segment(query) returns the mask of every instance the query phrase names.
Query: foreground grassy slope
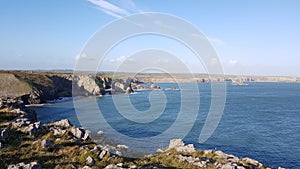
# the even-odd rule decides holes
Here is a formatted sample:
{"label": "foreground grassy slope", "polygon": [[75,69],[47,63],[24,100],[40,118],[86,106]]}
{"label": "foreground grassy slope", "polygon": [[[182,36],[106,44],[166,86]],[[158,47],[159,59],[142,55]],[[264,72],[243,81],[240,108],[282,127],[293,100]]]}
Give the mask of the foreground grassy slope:
{"label": "foreground grassy slope", "polygon": [[[42,132],[36,135],[30,135],[19,128],[15,128],[8,122],[19,116],[6,108],[0,109],[0,129],[5,129],[9,131],[8,136],[4,139],[0,137],[2,148],[0,148],[0,169],[4,169],[12,164],[37,162],[44,168],[54,168],[58,169],[63,168],[81,168],[83,167],[95,169],[108,168],[163,168],[170,169],[174,168],[183,169],[195,169],[199,168],[208,169],[218,169],[223,168],[227,165],[234,165],[242,169],[266,169],[267,167],[252,159],[240,159],[232,155],[226,154],[220,151],[204,150],[205,151],[196,150],[190,151],[192,147],[178,147],[180,148],[188,148],[189,150],[185,151],[180,151],[176,147],[165,150],[160,150],[159,153],[152,155],[148,155],[143,158],[138,159],[122,157],[103,149],[98,148],[102,146],[91,140],[74,140],[74,136],[69,131],[61,134],[54,134],[51,128],[56,127],[54,123],[44,125]],[[44,139],[51,143],[47,145],[43,144]],[[92,158],[93,162],[91,163],[86,159]],[[73,125],[66,128],[72,129]],[[101,156],[103,151],[107,152]]]}
{"label": "foreground grassy slope", "polygon": [[[45,168],[65,168],[80,167],[87,165],[86,157],[90,156],[96,161],[92,168],[103,168],[111,164],[116,164],[123,163],[124,167],[136,166],[143,167],[155,167],[153,166],[172,168],[196,168],[196,167],[185,162],[181,162],[175,158],[175,151],[166,152],[157,156],[149,156],[142,159],[133,159],[114,156],[108,152],[102,159],[98,159],[99,153],[98,151],[89,151],[94,148],[97,144],[91,140],[87,141],[76,142],[70,141],[71,137],[69,133],[54,136],[52,132],[48,132],[47,127],[45,131],[37,136],[31,136],[7,125],[10,120],[14,119],[18,115],[8,112],[4,108],[0,112],[0,126],[3,128],[8,127],[10,133],[9,136],[4,143],[4,148],[0,149],[0,159],[1,163],[0,168],[7,168],[8,165],[12,164],[16,164],[21,162],[28,163],[35,161],[39,163]],[[40,145],[41,141],[46,139],[54,143],[54,144],[46,148]],[[174,155],[169,155],[170,152]]]}

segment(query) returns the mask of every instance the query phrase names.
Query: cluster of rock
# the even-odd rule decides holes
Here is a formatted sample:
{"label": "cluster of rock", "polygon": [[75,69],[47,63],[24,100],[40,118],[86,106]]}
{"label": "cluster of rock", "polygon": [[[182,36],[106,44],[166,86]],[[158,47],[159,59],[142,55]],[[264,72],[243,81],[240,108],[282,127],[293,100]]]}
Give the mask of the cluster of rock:
{"label": "cluster of rock", "polygon": [[[51,132],[55,136],[57,136],[56,140],[42,139],[37,139],[33,144],[38,144],[46,151],[47,151],[54,147],[56,142],[60,140],[62,135],[66,136],[65,141],[79,144],[90,139],[89,132],[81,128],[74,126],[66,119],[43,125],[37,120],[35,112],[25,107],[20,100],[9,100],[1,99],[1,107],[12,113],[19,115],[7,124],[5,128],[0,128],[0,149],[4,146],[2,143],[6,143],[6,139],[10,137],[11,130],[17,130],[27,134],[36,139],[40,135],[44,135]],[[221,151],[207,150],[196,150],[193,144],[186,144],[180,139],[174,139],[170,141],[168,148],[164,150],[158,149],[156,154],[151,156],[158,156],[162,154],[166,156],[173,156],[178,160],[194,166],[198,168],[236,169],[272,169],[255,160],[250,158],[239,158],[233,155],[227,154]],[[114,159],[122,156],[122,151],[127,149],[128,147],[124,145],[119,145],[115,146],[98,144],[92,148],[84,144],[78,148],[81,150],[95,154],[97,156],[87,156],[85,160],[86,166],[83,166],[82,169],[89,169],[97,167],[96,161],[104,161],[108,163]],[[19,169],[23,168],[32,169],[38,169],[42,168],[42,165],[35,161],[26,164],[23,162],[15,164],[11,164],[7,167],[10,169]],[[108,164],[104,169],[118,169],[141,168],[150,168],[148,167],[142,167],[135,164],[128,164],[119,163],[115,164]],[[149,167],[153,168],[157,167],[164,168],[156,165]],[[101,131],[99,134],[103,134]],[[74,165],[73,168],[77,168]],[[284,169],[279,167],[278,169]]]}
{"label": "cluster of rock", "polygon": [[[75,126],[71,124],[69,120],[65,119],[51,123],[42,125],[38,120],[37,122],[36,114],[35,112],[25,107],[22,101],[9,99],[1,99],[1,108],[6,108],[5,110],[9,113],[15,114],[18,116],[11,121],[7,123],[5,128],[0,128],[0,149],[5,147],[3,143],[8,144],[7,138],[11,136],[12,130],[16,130],[29,135],[34,138],[38,138],[38,136],[47,134],[51,132],[53,135],[58,137],[56,140],[52,141],[48,139],[37,139],[33,144],[39,144],[42,148],[46,150],[51,148],[55,146],[55,142],[62,139],[58,136],[67,135],[67,139],[63,140],[65,141],[77,143],[80,145],[81,142],[90,140],[89,131],[83,129]],[[101,160],[107,156],[108,157],[105,161],[109,161],[116,157],[122,156],[121,150],[128,148],[124,145],[112,146],[99,144],[91,149],[86,145],[81,146],[80,149],[96,153],[98,153],[98,159]],[[21,162],[16,164],[10,164],[7,169],[39,169],[43,166],[35,161],[32,162],[28,163]],[[95,159],[89,155],[86,159],[87,166],[82,167],[88,169],[95,164]]]}
{"label": "cluster of rock", "polygon": [[160,86],[153,84],[150,85],[150,87],[144,85],[140,83],[132,83],[131,85],[133,90],[160,90],[161,89]]}
{"label": "cluster of rock", "polygon": [[[123,156],[121,151],[124,149],[127,149],[128,147],[124,145],[119,145],[115,147],[110,145],[103,145],[99,144],[92,148],[88,148],[88,146],[83,146],[79,148],[98,154],[97,155],[97,160],[102,161],[100,160],[104,160],[107,162],[111,161],[114,158]],[[83,167],[83,168],[88,169],[93,166],[95,166],[95,160],[92,156],[88,156],[86,159],[86,164],[88,165]],[[122,168],[123,164],[123,163],[119,163],[115,165]],[[110,168],[113,164],[112,164],[104,168]]]}
{"label": "cluster of rock", "polygon": [[9,126],[13,128],[15,128],[25,133],[27,133],[31,136],[35,136],[43,131],[43,127],[40,122],[37,121],[36,113],[35,112],[28,109],[26,110],[28,111],[24,111],[18,108],[19,109],[14,109],[9,112],[18,114],[18,117],[9,123]]}
{"label": "cluster of rock", "polygon": [[114,79],[112,84],[111,93],[112,94],[116,94],[125,93],[129,94],[133,92],[132,86],[131,85],[133,81],[133,79],[129,78],[125,81],[121,79]]}
{"label": "cluster of rock", "polygon": [[7,169],[42,169],[42,166],[36,162],[33,162],[26,164],[23,162],[13,165],[9,165]]}
{"label": "cluster of rock", "polygon": [[[180,152],[185,154],[188,153],[192,153],[198,151],[202,153],[203,155],[196,157],[189,155],[185,155],[179,154],[175,156],[181,161],[183,161],[201,168],[205,168],[211,166],[215,168],[222,169],[249,169],[247,168],[256,169],[272,169],[269,167],[265,166],[261,163],[256,160],[249,158],[239,158],[233,155],[227,154],[221,151],[207,150],[203,150],[203,151],[195,149],[193,144],[191,144],[185,145],[183,141],[180,139],[172,139],[174,140],[170,140],[169,148],[164,151],[160,149],[158,151],[159,153],[163,153],[168,152],[168,151],[173,149],[180,153]],[[279,167],[277,168],[279,169],[283,169],[285,168]]]}
{"label": "cluster of rock", "polygon": [[89,135],[89,131],[83,129],[78,127],[73,126],[69,121],[68,119],[62,119],[62,120],[48,124],[43,125],[46,126],[51,133],[52,131],[54,136],[61,135],[63,135],[67,133],[71,135],[73,137],[68,141],[75,141],[73,142],[80,141],[85,141],[90,139]]}
{"label": "cluster of rock", "polygon": [[24,107],[23,101],[18,99],[6,98],[4,98],[0,97],[0,109],[9,108],[13,107],[15,108]]}
{"label": "cluster of rock", "polygon": [[4,142],[9,136],[9,130],[11,129],[15,129],[33,136],[37,134],[44,129],[43,128],[41,124],[41,123],[37,121],[36,115],[35,111],[25,108],[25,107],[21,100],[13,99],[2,99],[1,97],[0,102],[0,108],[3,109],[5,108],[7,112],[13,114],[17,115],[17,117],[8,123],[5,128],[0,128],[1,136],[1,141]]}

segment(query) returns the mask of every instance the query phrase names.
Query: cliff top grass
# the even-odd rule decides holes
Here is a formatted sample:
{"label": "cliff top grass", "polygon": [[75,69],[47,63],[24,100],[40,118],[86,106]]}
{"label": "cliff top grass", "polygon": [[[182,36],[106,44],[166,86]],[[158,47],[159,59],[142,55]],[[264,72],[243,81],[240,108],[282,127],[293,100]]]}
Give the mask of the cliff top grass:
{"label": "cliff top grass", "polygon": [[[74,135],[70,132],[75,126],[70,125],[62,128],[68,131],[54,135],[53,128],[57,127],[57,124],[47,124],[43,125],[43,129],[34,136],[21,130],[23,127],[14,127],[14,125],[6,125],[20,114],[15,113],[8,108],[4,108],[0,110],[0,132],[5,128],[9,133],[6,138],[0,137],[2,147],[0,150],[0,169],[5,168],[12,164],[36,162],[40,164],[44,168],[81,168],[89,165],[87,159],[88,157],[93,159],[92,169],[104,168],[109,165],[116,165],[122,163],[122,167],[129,168],[154,168],[152,167],[171,169],[175,168],[182,169],[195,169],[199,168],[208,169],[216,169],[221,167],[219,165],[231,164],[230,159],[235,160],[235,164],[244,167],[244,169],[263,169],[267,168],[262,164],[257,166],[256,162],[250,162],[255,160],[240,159],[232,155],[229,155],[219,151],[206,150],[202,151],[193,149],[193,151],[180,151],[177,149],[178,145],[174,148],[170,148],[153,155],[148,155],[140,159],[123,157],[110,153],[101,145],[99,145],[93,140],[74,140]],[[194,164],[195,161],[207,163],[202,168]],[[46,140],[52,143],[47,146],[42,142]],[[103,151],[107,151],[103,157],[99,158],[99,156]],[[102,148],[98,150],[98,146],[102,146]],[[195,159],[193,160],[186,160],[188,159]]]}
{"label": "cliff top grass", "polygon": [[[97,144],[91,140],[87,141],[75,142],[70,141],[71,136],[67,133],[63,135],[53,135],[54,132],[45,132],[35,137],[22,132],[14,128],[8,127],[10,133],[7,139],[3,142],[4,148],[0,149],[0,156],[1,162],[0,169],[5,168],[11,164],[16,164],[21,162],[28,163],[35,161],[41,164],[45,168],[72,168],[72,166],[80,167],[88,165],[86,159],[89,156],[95,160],[95,165],[91,168],[103,168],[110,164],[116,164],[123,163],[124,167],[129,167],[134,165],[138,167],[152,167],[175,168],[196,169],[197,167],[187,162],[181,161],[175,156],[181,153],[179,153],[174,150],[169,150],[163,153],[156,155],[150,155],[144,158],[136,159],[114,156],[108,152],[102,159],[98,159],[99,153],[98,151],[89,151],[94,148]],[[9,113],[4,109],[0,111],[0,126],[10,121],[15,118],[18,114]],[[199,156],[213,158],[213,155],[204,155],[200,152],[193,153],[184,153],[183,155]],[[46,148],[41,146],[41,141],[46,139],[54,143],[54,144]],[[213,166],[209,166],[205,168],[213,168]],[[51,127],[46,125],[46,131],[47,131],[47,127]]]}

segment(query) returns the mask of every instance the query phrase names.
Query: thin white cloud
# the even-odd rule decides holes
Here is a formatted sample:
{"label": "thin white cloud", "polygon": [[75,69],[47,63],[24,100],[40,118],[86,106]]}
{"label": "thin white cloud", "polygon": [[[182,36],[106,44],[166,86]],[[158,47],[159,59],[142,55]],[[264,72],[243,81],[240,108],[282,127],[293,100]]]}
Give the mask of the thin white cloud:
{"label": "thin white cloud", "polygon": [[125,61],[127,57],[125,56],[121,56],[117,58],[106,59],[108,60],[106,61],[113,62],[124,62]]}
{"label": "thin white cloud", "polygon": [[75,57],[75,59],[76,61],[80,59],[87,58],[87,55],[84,53],[80,53],[82,54],[77,54]]}
{"label": "thin white cloud", "polygon": [[94,61],[98,60],[94,57],[89,57],[86,53],[82,53],[80,54],[79,54],[75,56],[75,60],[76,62],[81,61]]}
{"label": "thin white cloud", "polygon": [[236,60],[229,60],[229,64],[231,65],[235,65],[239,62]]}
{"label": "thin white cloud", "polygon": [[222,42],[222,40],[218,38],[206,37],[203,35],[193,33],[191,34],[194,38],[201,39],[202,40],[206,38],[206,39],[210,41],[211,43],[216,44],[224,45],[225,44],[223,40]]}
{"label": "thin white cloud", "polygon": [[105,0],[87,0],[90,2],[95,5],[103,12],[118,19],[131,14],[142,12],[136,6],[133,1],[129,0],[119,0],[119,1],[118,5],[117,5]]}
{"label": "thin white cloud", "polygon": [[224,43],[221,39],[215,38],[208,38],[209,41],[213,43],[221,44],[225,44]]}
{"label": "thin white cloud", "polygon": [[124,17],[113,12],[103,9],[101,9],[103,12],[114,17],[120,19]]}

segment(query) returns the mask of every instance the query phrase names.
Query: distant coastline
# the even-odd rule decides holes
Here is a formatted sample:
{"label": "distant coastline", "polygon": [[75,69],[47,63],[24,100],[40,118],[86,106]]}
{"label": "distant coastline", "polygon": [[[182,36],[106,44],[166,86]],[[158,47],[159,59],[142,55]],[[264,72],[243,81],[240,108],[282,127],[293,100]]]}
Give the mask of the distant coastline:
{"label": "distant coastline", "polygon": [[[142,81],[149,82],[163,82],[176,82],[173,78],[176,78],[177,82],[209,82],[222,81],[223,79],[226,81],[232,81],[255,82],[285,82],[300,83],[300,77],[292,76],[278,76],[274,75],[270,76],[264,75],[232,75],[228,74],[220,75],[209,75],[205,73],[196,73],[192,74],[180,73],[169,73],[171,74],[163,73],[138,73],[138,74],[131,72],[118,72],[104,71],[102,72],[97,72],[96,75],[103,75],[111,77],[112,76],[121,78],[134,77]],[[0,74],[6,73],[13,74],[22,72],[25,73],[43,74],[56,75],[69,75],[74,74],[74,70],[0,70]],[[95,74],[95,72],[84,71],[86,72],[75,72],[82,74]],[[191,76],[195,77],[192,79],[185,79]]]}
{"label": "distant coastline", "polygon": [[95,73],[87,72],[77,72],[73,73],[68,71],[0,71],[0,97],[9,98],[21,98],[25,104],[39,104],[44,103],[50,100],[53,100],[65,97],[86,96],[99,96],[107,94],[112,94],[131,93],[137,90],[149,89],[152,90],[162,90],[156,83],[204,83],[229,82],[234,85],[245,85],[252,82],[272,82],[295,83],[300,83],[300,78],[296,77],[270,76],[247,76],[225,75],[189,74],[179,73],[175,74],[159,73],[141,73],[137,74],[133,73],[124,73],[102,72]]}

